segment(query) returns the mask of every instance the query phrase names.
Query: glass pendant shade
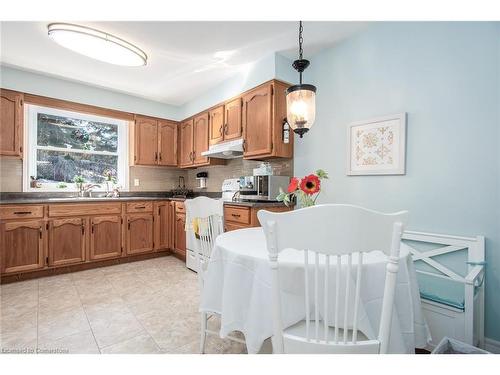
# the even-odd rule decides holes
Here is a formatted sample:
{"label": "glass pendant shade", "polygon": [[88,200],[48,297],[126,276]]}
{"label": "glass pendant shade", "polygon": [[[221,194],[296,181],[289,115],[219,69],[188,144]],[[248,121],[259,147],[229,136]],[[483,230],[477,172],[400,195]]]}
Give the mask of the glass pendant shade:
{"label": "glass pendant shade", "polygon": [[302,137],[312,126],[315,120],[315,103],[316,89],[315,85],[305,84],[295,85],[287,89],[286,93],[287,115],[287,122],[294,131]]}

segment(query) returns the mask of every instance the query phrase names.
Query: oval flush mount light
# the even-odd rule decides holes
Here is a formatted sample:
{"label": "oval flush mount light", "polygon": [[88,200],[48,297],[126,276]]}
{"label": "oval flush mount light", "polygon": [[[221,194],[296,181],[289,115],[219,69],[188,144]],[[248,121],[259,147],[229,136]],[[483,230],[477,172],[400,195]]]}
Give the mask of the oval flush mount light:
{"label": "oval flush mount light", "polygon": [[49,37],[62,46],[76,52],[101,61],[113,64],[125,66],[142,66],[147,64],[147,56],[143,50],[124,40],[104,32],[94,29],[77,25],[62,23],[53,23],[48,25],[48,33]]}

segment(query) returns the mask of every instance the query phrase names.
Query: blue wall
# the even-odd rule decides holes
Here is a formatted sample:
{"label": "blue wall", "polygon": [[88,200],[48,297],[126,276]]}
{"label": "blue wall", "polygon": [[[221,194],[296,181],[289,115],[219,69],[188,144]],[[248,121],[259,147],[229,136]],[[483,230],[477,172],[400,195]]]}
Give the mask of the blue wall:
{"label": "blue wall", "polygon": [[[380,23],[330,49],[311,57],[310,78],[317,87],[317,116],[314,128],[301,140],[297,140],[295,152],[295,174],[301,176],[320,168],[327,170],[332,178],[324,184],[320,201],[358,204],[387,212],[408,209],[410,213],[409,229],[457,235],[485,235],[487,245],[486,336],[500,341],[500,197],[500,133],[499,129],[500,87],[500,29],[496,23],[410,23]],[[407,172],[405,176],[346,176],[346,127],[351,122],[399,112],[408,112],[407,143]]]}
{"label": "blue wall", "polygon": [[179,107],[173,106],[163,103],[145,99],[73,81],[65,80],[4,66],[0,66],[0,86],[6,88],[28,93],[76,102],[91,105],[134,113],[160,117],[175,120],[181,120]]}

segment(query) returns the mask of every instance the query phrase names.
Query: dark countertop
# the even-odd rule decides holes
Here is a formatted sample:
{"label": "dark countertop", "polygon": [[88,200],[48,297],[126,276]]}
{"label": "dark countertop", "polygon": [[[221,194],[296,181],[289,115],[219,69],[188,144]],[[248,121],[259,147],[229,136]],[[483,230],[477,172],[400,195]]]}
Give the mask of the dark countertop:
{"label": "dark countertop", "polygon": [[[63,196],[52,193],[0,193],[0,205],[15,204],[42,204],[65,203],[87,203],[110,202],[147,201],[171,200],[176,201],[183,201],[187,198],[177,197],[173,197],[167,193],[163,192],[154,192],[150,193],[144,192],[136,193],[132,192],[128,192],[117,198],[96,197],[92,198],[81,198],[73,196]],[[223,204],[230,205],[235,205],[249,207],[268,207],[283,206],[283,202],[263,202],[241,201],[228,201]],[[192,196],[189,196],[188,199],[203,195],[215,198],[219,198],[221,193],[196,193]]]}

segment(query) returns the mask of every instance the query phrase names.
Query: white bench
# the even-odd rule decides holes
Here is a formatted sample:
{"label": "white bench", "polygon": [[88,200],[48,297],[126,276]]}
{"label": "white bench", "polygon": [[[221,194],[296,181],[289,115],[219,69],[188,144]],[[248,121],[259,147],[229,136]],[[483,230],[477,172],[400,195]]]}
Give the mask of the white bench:
{"label": "white bench", "polygon": [[432,339],[428,349],[433,349],[443,337],[447,336],[478,347],[484,348],[484,290],[485,252],[483,236],[471,237],[464,237],[409,231],[403,233],[403,244],[407,246],[413,257],[419,284],[423,311],[431,332]]}

